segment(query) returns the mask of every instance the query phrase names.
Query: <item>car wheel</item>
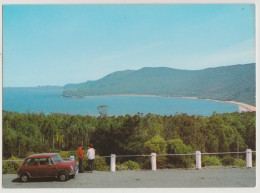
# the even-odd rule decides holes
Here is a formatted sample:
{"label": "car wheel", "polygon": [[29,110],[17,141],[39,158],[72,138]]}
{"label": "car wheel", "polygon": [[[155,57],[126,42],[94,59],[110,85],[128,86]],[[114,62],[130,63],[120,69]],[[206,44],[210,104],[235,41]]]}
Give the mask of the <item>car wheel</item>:
{"label": "car wheel", "polygon": [[28,174],[24,173],[22,173],[20,177],[20,180],[23,182],[28,182],[29,181],[29,177]]}
{"label": "car wheel", "polygon": [[59,180],[62,181],[67,181],[68,179],[68,174],[65,172],[60,172],[59,176]]}

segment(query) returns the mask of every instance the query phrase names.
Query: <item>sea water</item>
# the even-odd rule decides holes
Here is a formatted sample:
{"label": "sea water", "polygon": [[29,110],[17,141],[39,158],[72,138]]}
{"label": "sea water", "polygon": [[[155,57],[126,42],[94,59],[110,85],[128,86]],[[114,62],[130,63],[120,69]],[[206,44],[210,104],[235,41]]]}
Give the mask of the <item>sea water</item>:
{"label": "sea water", "polygon": [[109,116],[115,115],[115,116],[128,114],[133,115],[138,113],[148,114],[148,113],[164,115],[173,115],[176,113],[186,113],[189,115],[198,115],[209,116],[214,112],[219,113],[236,112],[239,110],[237,105],[228,103],[194,99],[190,99],[167,97],[130,96],[94,96],[82,98],[72,98],[62,97],[62,88],[42,88],[37,87],[33,88],[3,88],[3,110],[23,113],[27,112],[40,113],[42,112],[46,114],[55,113],[75,114],[97,116],[99,115],[98,106],[107,105],[106,110]]}

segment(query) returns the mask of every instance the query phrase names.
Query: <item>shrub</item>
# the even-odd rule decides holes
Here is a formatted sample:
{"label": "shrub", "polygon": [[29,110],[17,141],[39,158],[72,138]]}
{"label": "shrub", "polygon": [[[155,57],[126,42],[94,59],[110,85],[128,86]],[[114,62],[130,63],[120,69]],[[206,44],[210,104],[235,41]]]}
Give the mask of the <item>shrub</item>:
{"label": "shrub", "polygon": [[246,161],[241,159],[235,159],[234,164],[234,166],[239,167],[246,167]]}
{"label": "shrub", "polygon": [[[144,153],[147,154],[155,153],[160,154],[166,154],[166,147],[167,145],[164,139],[160,137],[155,137],[150,140],[146,142],[145,141],[144,148]],[[166,163],[166,157],[158,157],[156,158],[157,166],[160,167],[164,167]],[[151,167],[151,157],[147,158],[144,164],[144,168],[148,168],[147,169]]]}
{"label": "shrub", "polygon": [[130,160],[126,162],[125,162],[122,164],[117,165],[117,169],[120,170],[138,170],[140,169],[140,165],[136,162]]}
{"label": "shrub", "polygon": [[[108,167],[105,159],[106,158],[100,158],[97,154],[96,157],[93,162],[94,170],[103,171],[109,171],[109,165]],[[90,169],[88,162],[88,161],[87,157],[86,159],[83,159],[83,164],[82,164],[85,171],[89,171]]]}
{"label": "shrub", "polygon": [[[96,154],[96,158],[93,163],[94,167],[95,170],[102,171],[109,171],[109,167],[107,166],[105,158],[99,158],[98,154],[97,156]],[[75,160],[78,160],[78,152],[76,151],[60,151],[59,154],[63,159],[67,159],[71,156],[75,156]],[[83,159],[82,166],[84,169],[85,170],[89,170],[88,159],[86,158],[87,159]],[[82,152],[84,153],[85,156],[86,154],[86,152]]]}
{"label": "shrub", "polygon": [[221,161],[222,163],[222,165],[227,166],[233,166],[235,161],[235,158],[229,155],[227,155],[223,157]]}
{"label": "shrub", "polygon": [[254,161],[252,161],[252,167],[256,167],[256,162]]}
{"label": "shrub", "polygon": [[215,156],[205,156],[203,160],[203,165],[206,166],[221,166],[222,165],[219,158]]}
{"label": "shrub", "polygon": [[[17,172],[17,171],[22,164],[22,161],[9,161],[7,162],[1,162],[3,163],[2,168],[2,173],[5,174],[16,174]],[[7,160],[18,160],[20,159],[13,156]]]}
{"label": "shrub", "polygon": [[93,164],[94,165],[94,169],[100,171],[109,171],[109,166],[107,166],[106,159],[104,158],[99,158],[99,156],[96,156],[96,157]]}
{"label": "shrub", "polygon": [[187,157],[183,158],[183,162],[182,166],[185,168],[190,168],[195,167],[195,158],[185,156]]}
{"label": "shrub", "polygon": [[[184,142],[180,139],[173,139],[168,141],[167,142],[167,152],[170,154],[188,154],[193,152],[191,146],[189,146],[183,143]],[[183,167],[187,168],[192,167],[194,166],[195,162],[194,158],[189,157],[185,156],[172,156],[168,158],[168,164],[172,165],[172,164],[176,167]]]}
{"label": "shrub", "polygon": [[160,137],[155,137],[150,140],[146,142],[145,141],[144,148],[144,152],[149,154],[153,153],[162,154],[166,153],[166,147],[167,145],[164,139]]}
{"label": "shrub", "polygon": [[70,156],[74,156],[76,160],[78,156],[78,155],[77,151],[60,151],[59,154],[63,159],[68,159]]}

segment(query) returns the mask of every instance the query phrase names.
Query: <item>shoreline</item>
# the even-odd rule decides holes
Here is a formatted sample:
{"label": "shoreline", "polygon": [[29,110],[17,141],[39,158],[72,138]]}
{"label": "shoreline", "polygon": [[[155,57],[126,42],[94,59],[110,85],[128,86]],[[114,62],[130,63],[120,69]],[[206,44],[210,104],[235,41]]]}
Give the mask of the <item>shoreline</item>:
{"label": "shoreline", "polygon": [[234,101],[224,101],[220,100],[208,99],[200,99],[203,100],[207,100],[217,102],[231,103],[232,104],[238,105],[239,109],[239,112],[248,111],[253,112],[251,111],[256,111],[256,107],[249,105],[248,104]]}
{"label": "shoreline", "polygon": [[[217,102],[231,103],[232,104],[238,105],[239,112],[244,112],[251,111],[249,112],[256,111],[256,107],[251,105],[249,105],[245,103],[233,101],[228,101],[212,99],[206,99],[195,97],[176,97],[172,96],[158,95],[147,95],[129,94],[119,94],[117,95],[101,95],[85,96],[81,98],[96,97],[100,97],[121,96],[131,96],[148,97],[157,97],[174,98],[191,99],[201,100],[205,100]],[[79,98],[77,97],[67,97],[70,98]],[[63,96],[61,97],[65,97],[67,96]]]}

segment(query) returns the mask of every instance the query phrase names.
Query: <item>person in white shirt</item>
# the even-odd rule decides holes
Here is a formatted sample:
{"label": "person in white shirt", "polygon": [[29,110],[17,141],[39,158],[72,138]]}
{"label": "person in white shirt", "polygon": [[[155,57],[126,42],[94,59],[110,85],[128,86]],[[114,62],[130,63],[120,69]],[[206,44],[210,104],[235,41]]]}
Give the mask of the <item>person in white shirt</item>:
{"label": "person in white shirt", "polygon": [[93,169],[93,164],[95,157],[95,151],[93,147],[93,144],[89,144],[87,153],[89,168],[90,166],[90,170],[92,173]]}

